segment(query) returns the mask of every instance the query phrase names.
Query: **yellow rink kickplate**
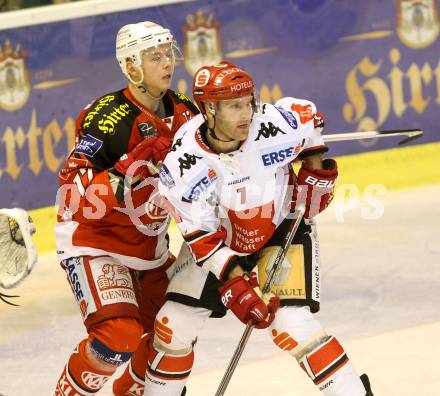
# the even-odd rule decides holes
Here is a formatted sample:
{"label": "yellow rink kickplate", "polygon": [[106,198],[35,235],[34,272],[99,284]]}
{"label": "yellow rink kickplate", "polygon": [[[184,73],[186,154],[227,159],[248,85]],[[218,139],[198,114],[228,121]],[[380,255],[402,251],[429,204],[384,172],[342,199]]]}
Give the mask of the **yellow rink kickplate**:
{"label": "yellow rink kickplate", "polygon": [[[339,176],[336,189],[345,184],[355,185],[361,192],[369,185],[382,185],[388,190],[395,190],[433,184],[440,184],[440,143],[429,143],[431,144],[418,145],[364,153],[360,154],[337,157]],[[55,251],[54,228],[56,217],[56,209],[52,206],[29,211],[31,216],[37,228],[37,233],[33,236],[39,253]]]}

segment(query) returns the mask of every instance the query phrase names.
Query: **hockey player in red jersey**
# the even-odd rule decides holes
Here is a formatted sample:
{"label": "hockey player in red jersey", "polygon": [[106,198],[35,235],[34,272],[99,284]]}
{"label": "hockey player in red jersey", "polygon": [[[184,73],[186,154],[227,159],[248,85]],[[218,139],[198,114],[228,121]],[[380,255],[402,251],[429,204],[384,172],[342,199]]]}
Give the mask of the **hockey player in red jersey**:
{"label": "hockey player in red jersey", "polygon": [[84,109],[77,120],[75,146],[59,174],[60,186],[58,197],[60,207],[55,231],[58,254],[81,312],[89,336],[80,342],[71,355],[56,385],[55,395],[89,395],[98,392],[118,367],[133,356],[123,376],[114,383],[115,395],[131,394],[131,388],[142,389],[145,367],[146,340],[140,341],[143,333],[152,331],[155,314],[163,303],[168,280],[166,272],[174,260],[168,249],[168,214],[157,205],[157,168],[169,150],[174,134],[182,124],[199,112],[188,98],[170,89],[178,48],[169,30],[150,21],[123,26],[119,31],[116,40],[116,56],[123,73],[129,80],[127,88],[107,94],[97,99]]}
{"label": "hockey player in red jersey", "polygon": [[[320,285],[319,270],[319,249],[313,216],[324,210],[331,201],[337,173],[336,161],[322,158],[327,149],[321,136],[323,119],[312,102],[287,97],[280,100],[274,105],[256,103],[253,80],[248,73],[227,62],[218,65],[202,67],[195,75],[193,87],[194,97],[202,113],[185,124],[176,134],[172,150],[167,156],[161,169],[159,189],[169,210],[175,219],[186,243],[182,247],[167,293],[167,301],[156,317],[154,339],[150,341],[144,396],[180,395],[192,368],[194,356],[193,346],[206,318],[223,316],[227,307],[243,323],[253,322],[257,328],[267,328],[274,344],[292,356],[325,396],[361,396],[372,395],[366,375],[359,378],[338,339],[326,333],[313,314],[319,310]],[[289,215],[299,201],[306,204],[305,217],[288,251],[280,274],[270,295],[262,295],[257,283],[263,284],[290,223]],[[296,176],[290,164],[294,161],[301,161],[301,168]],[[252,271],[257,269],[258,277]]]}

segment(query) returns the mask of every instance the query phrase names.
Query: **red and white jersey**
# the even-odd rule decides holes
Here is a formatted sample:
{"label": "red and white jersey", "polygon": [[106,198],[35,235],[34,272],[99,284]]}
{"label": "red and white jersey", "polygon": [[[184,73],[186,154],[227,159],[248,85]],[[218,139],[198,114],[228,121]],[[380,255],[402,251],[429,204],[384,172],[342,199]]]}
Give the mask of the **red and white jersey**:
{"label": "red and white jersey", "polygon": [[199,110],[182,94],[168,90],[163,99],[165,110],[165,118],[160,117],[144,108],[131,94],[127,88],[104,96],[96,100],[81,113],[77,120],[75,146],[59,174],[60,189],[59,194],[60,204],[55,232],[58,256],[61,261],[76,256],[111,256],[122,264],[135,269],[142,270],[155,268],[165,263],[169,256],[167,235],[168,213],[161,208],[157,185],[133,185],[120,200],[116,197],[110,184],[109,171],[124,154],[129,152],[146,137],[159,135],[172,138],[178,129]]}
{"label": "red and white jersey", "polygon": [[314,128],[313,115],[317,112],[313,102],[286,97],[274,104],[263,104],[253,118],[248,138],[236,151],[226,154],[218,154],[212,151],[206,141],[206,126],[202,115],[198,115],[183,125],[176,134],[173,146],[161,170],[159,189],[167,207],[173,216],[197,263],[221,278],[228,263],[234,256],[245,255],[258,251],[267,243],[276,228],[289,213],[291,194],[288,187],[295,180],[290,162],[308,155],[327,151],[319,131]]}

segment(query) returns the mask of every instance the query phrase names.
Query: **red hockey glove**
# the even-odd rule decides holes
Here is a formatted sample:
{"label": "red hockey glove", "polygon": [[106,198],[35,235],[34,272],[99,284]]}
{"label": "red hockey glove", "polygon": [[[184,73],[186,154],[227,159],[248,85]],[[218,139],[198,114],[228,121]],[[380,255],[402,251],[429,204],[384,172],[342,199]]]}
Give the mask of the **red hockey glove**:
{"label": "red hockey glove", "polygon": [[146,164],[142,163],[137,166],[136,161],[150,161],[155,167],[159,162],[163,161],[169,150],[172,144],[172,140],[165,137],[150,137],[137,144],[132,151],[124,155],[115,163],[114,167],[119,173],[133,177],[138,176],[143,179],[156,173],[153,169]]}
{"label": "red hockey glove", "polygon": [[315,129],[319,129],[321,132],[324,127],[324,117],[321,113],[317,112],[313,115],[314,127]]}
{"label": "red hockey glove", "polygon": [[298,173],[296,184],[294,186],[292,201],[292,210],[294,210],[297,203],[305,203],[305,218],[312,218],[325,209],[330,203],[333,198],[335,183],[338,175],[337,164],[335,160],[331,159],[325,159],[322,164],[324,169],[314,169],[305,163],[303,163]]}
{"label": "red hockey glove", "polygon": [[233,312],[240,321],[246,324],[250,321],[254,322],[255,327],[259,329],[267,328],[273,321],[275,317],[275,313],[279,306],[280,301],[278,297],[271,297],[267,304],[259,295],[261,292],[259,288],[255,273],[251,273],[248,280],[242,276],[238,276],[226,281],[222,287],[220,287],[221,298],[224,305]]}

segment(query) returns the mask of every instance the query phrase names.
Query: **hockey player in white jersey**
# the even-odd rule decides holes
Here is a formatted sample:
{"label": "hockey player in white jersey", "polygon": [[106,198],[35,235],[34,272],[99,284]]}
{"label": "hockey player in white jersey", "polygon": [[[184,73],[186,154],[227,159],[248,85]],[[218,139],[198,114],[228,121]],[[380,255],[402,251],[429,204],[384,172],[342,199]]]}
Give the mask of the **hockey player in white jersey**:
{"label": "hockey player in white jersey", "polygon": [[[162,166],[159,189],[185,240],[167,294],[167,301],[156,317],[154,339],[150,339],[144,396],[180,395],[192,368],[194,356],[193,345],[207,317],[222,317],[228,308],[244,323],[253,322],[257,328],[268,328],[270,336],[277,346],[293,356],[325,396],[372,396],[367,376],[359,378],[339,341],[327,333],[313,314],[319,310],[320,281],[319,272],[319,247],[312,217],[327,207],[332,198],[334,184],[338,174],[335,160],[322,158],[322,154],[327,151],[320,133],[324,122],[312,102],[286,97],[274,104],[256,104],[253,79],[246,72],[227,62],[218,65],[203,67],[196,73],[193,85],[194,97],[202,113],[183,125],[175,136],[174,143]],[[290,222],[289,216],[298,201],[306,203],[305,218],[290,247],[283,264],[283,269],[270,295],[263,296],[258,287],[258,281],[263,284]],[[291,164],[295,160],[303,162],[298,175],[294,174]],[[258,272],[258,278],[251,272],[255,268]]]}

